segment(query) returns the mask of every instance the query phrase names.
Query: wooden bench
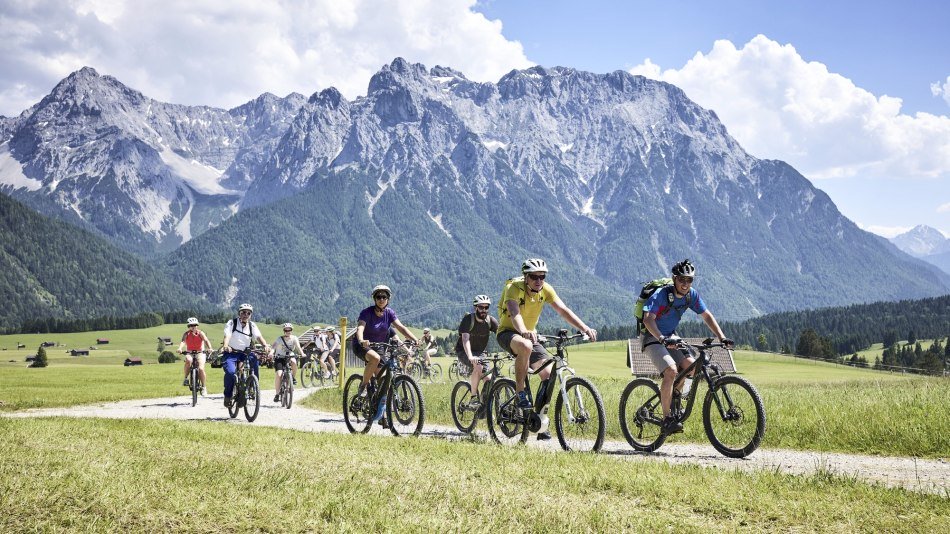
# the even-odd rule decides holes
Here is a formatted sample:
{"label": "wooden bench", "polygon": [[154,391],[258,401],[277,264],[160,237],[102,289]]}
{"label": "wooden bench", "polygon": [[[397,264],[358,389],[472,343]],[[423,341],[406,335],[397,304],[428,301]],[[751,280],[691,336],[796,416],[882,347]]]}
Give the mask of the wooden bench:
{"label": "wooden bench", "polygon": [[[628,340],[627,354],[628,362],[631,372],[635,376],[652,377],[654,378],[660,376],[651,359],[643,353],[640,346],[641,342],[641,337],[636,337]],[[719,365],[723,373],[728,374],[737,372],[735,363],[730,352],[722,347],[716,347],[708,350],[707,353],[711,355],[712,362]],[[705,338],[683,338],[687,343],[694,344],[700,344]]]}

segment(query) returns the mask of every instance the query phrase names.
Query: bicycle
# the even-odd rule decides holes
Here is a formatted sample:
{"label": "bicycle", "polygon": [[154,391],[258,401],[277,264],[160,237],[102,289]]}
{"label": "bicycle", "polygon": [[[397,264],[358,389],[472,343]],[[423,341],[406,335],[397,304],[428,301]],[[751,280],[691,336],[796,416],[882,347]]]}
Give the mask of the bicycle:
{"label": "bicycle", "polygon": [[460,363],[458,359],[455,359],[450,365],[447,372],[451,382],[470,377],[472,370],[470,366]]}
{"label": "bicycle", "polygon": [[[712,363],[707,351],[712,348],[725,347],[723,343],[713,343],[711,338],[707,338],[700,344],[690,344],[679,338],[668,340],[675,343],[677,348],[688,351],[696,362],[677,374],[674,382],[674,394],[671,403],[671,414],[682,424],[689,418],[697,395],[698,382],[701,378],[708,387],[703,404],[703,422],[706,435],[713,447],[723,455],[733,458],[744,458],[757,449],[765,432],[766,416],[761,396],[753,385],[746,379],[735,375],[723,375],[717,365]],[[652,380],[638,377],[629,383],[622,394],[620,402],[620,427],[627,441],[636,451],[653,452],[663,444],[668,435],[661,431],[663,416],[658,385]],[[698,370],[685,399],[675,392],[677,388],[693,370]]]}
{"label": "bicycle", "polygon": [[199,377],[198,355],[203,353],[200,351],[189,351],[187,352],[192,358],[192,362],[189,373],[189,383],[192,395],[192,407],[196,406],[199,394],[204,389],[204,384]]}
{"label": "bicycle", "polygon": [[343,411],[345,424],[351,433],[365,433],[369,431],[373,423],[381,401],[385,398],[385,411],[389,429],[393,435],[410,434],[416,436],[420,434],[424,423],[425,415],[424,399],[419,386],[410,375],[400,373],[397,352],[401,344],[398,340],[393,342],[371,343],[370,347],[381,355],[380,368],[370,383],[371,387],[365,396],[358,396],[357,392],[362,381],[362,374],[353,374],[348,378],[344,388],[343,399]]}
{"label": "bicycle", "polygon": [[[452,416],[456,426],[460,431],[467,434],[472,432],[477,424],[477,420],[485,417],[486,409],[488,405],[489,393],[496,380],[502,376],[502,362],[513,359],[508,353],[488,355],[482,352],[476,364],[487,367],[487,362],[491,362],[492,368],[483,374],[483,382],[481,391],[478,395],[479,407],[474,409],[471,405],[472,396],[469,382],[465,380],[458,381],[454,386],[451,397],[451,404]],[[472,368],[462,363],[459,367]],[[459,363],[457,359],[455,363]]]}
{"label": "bicycle", "polygon": [[245,416],[248,422],[253,422],[259,413],[260,401],[260,390],[258,377],[252,372],[250,363],[255,359],[260,361],[257,353],[253,351],[247,351],[244,358],[239,359],[233,401],[228,409],[231,419],[236,418],[241,408],[244,409]]}
{"label": "bicycle", "polygon": [[[534,409],[524,410],[517,408],[516,382],[510,378],[498,378],[491,388],[488,399],[487,420],[489,433],[494,440],[501,444],[525,443],[530,433],[541,432],[546,424],[546,415],[555,389],[560,391],[554,410],[555,428],[561,447],[565,450],[578,450],[596,452],[602,447],[606,428],[603,400],[595,386],[587,379],[576,375],[575,371],[568,366],[567,355],[564,345],[570,341],[586,336],[581,333],[569,336],[566,329],[560,329],[555,336],[537,336],[542,345],[554,342],[557,351],[542,363],[536,370],[529,369],[529,375],[538,373],[547,366],[552,366],[552,372],[548,379],[541,382],[534,397]],[[530,392],[530,383],[526,376],[526,387]]]}
{"label": "bicycle", "polygon": [[432,363],[428,366],[423,362],[418,359],[410,364],[407,370],[407,373],[414,377],[419,383],[426,379],[430,384],[441,383],[442,381],[442,371],[440,363]]}
{"label": "bicycle", "polygon": [[318,361],[319,353],[305,353],[306,360],[301,363],[300,370],[300,383],[305,388],[316,387],[323,384],[324,380],[322,371]]}
{"label": "bicycle", "polygon": [[[280,386],[278,393],[282,407],[289,409],[292,407],[294,388],[292,372],[289,364],[290,356],[284,359],[283,370],[281,375]],[[275,368],[276,366],[276,359],[275,361]]]}

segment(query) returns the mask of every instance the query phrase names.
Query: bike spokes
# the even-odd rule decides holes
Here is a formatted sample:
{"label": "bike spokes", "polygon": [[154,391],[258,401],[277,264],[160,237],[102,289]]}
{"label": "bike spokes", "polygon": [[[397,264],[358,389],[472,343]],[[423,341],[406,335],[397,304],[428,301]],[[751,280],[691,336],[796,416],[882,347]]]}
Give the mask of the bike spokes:
{"label": "bike spokes", "polygon": [[564,450],[589,451],[597,451],[602,446],[606,428],[606,421],[604,411],[603,402],[598,391],[588,380],[580,377],[573,377],[568,379],[565,387],[567,396],[560,395],[555,406],[555,424],[559,440]]}
{"label": "bike spokes", "polygon": [[665,435],[661,431],[663,415],[659,394],[659,389],[653,381],[641,378],[631,381],[625,389],[621,397],[620,406],[620,423],[622,432],[630,445],[638,451],[649,452],[653,451],[660,447],[665,439]]}
{"label": "bike spokes", "polygon": [[725,376],[714,382],[713,387],[707,394],[703,408],[703,416],[706,433],[712,444],[720,453],[730,457],[745,457],[759,446],[765,430],[765,416],[764,405],[756,389],[745,379],[735,376]]}

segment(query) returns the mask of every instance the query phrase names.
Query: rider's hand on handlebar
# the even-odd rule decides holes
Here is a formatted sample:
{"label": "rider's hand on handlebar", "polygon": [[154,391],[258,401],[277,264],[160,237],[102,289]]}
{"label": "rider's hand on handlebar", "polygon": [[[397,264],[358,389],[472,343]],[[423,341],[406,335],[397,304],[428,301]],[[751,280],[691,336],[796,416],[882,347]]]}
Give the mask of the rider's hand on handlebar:
{"label": "rider's hand on handlebar", "polygon": [[676,335],[672,335],[661,338],[661,341],[665,347],[670,348],[674,348],[678,346],[682,342],[682,338]]}
{"label": "rider's hand on handlebar", "polygon": [[592,342],[596,341],[597,335],[597,331],[591,328],[588,328],[583,332],[587,339]]}
{"label": "rider's hand on handlebar", "polygon": [[525,331],[519,334],[526,339],[532,342],[533,343],[538,341],[538,336],[537,332],[533,331]]}
{"label": "rider's hand on handlebar", "polygon": [[726,337],[724,337],[720,339],[721,343],[723,344],[725,348],[732,348],[734,345],[734,341]]}

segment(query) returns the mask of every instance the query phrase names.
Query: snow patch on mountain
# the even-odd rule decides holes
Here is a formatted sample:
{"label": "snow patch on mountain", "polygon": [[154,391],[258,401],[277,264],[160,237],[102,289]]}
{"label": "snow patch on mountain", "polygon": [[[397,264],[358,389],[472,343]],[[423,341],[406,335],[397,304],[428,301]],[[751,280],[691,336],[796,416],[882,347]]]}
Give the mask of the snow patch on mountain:
{"label": "snow patch on mountain", "polygon": [[8,185],[15,189],[24,188],[30,191],[38,191],[42,186],[42,182],[28,177],[23,173],[22,164],[13,157],[9,151],[9,144],[6,142],[0,145],[0,185]]}
{"label": "snow patch on mountain", "polygon": [[434,216],[431,212],[427,212],[427,214],[432,221],[436,224],[443,233],[451,239],[453,237],[451,233],[443,226],[442,219],[442,214],[440,213]]}
{"label": "snow patch on mountain", "polygon": [[495,152],[500,149],[507,149],[509,145],[503,142],[495,140],[483,140],[482,143],[486,148],[493,152]]}
{"label": "snow patch on mountain", "polygon": [[221,305],[226,308],[231,308],[239,290],[237,283],[238,281],[237,277],[232,277],[231,282],[225,293],[224,300]]}
{"label": "snow patch on mountain", "polygon": [[173,172],[195,191],[204,194],[214,195],[219,194],[239,194],[239,192],[227,189],[221,186],[219,182],[225,172],[192,159],[186,159],[167,147],[162,145],[160,153],[160,158]]}

